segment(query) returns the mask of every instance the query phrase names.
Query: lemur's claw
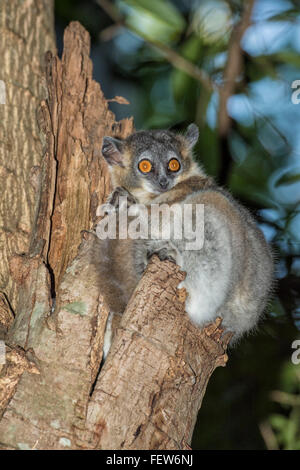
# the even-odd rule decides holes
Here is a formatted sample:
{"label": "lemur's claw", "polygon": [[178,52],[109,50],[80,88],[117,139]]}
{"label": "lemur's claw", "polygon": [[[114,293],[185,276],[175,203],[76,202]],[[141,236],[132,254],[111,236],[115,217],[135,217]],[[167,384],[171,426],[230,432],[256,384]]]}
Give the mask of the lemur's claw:
{"label": "lemur's claw", "polygon": [[[126,201],[127,209],[130,205],[136,204],[136,200],[132,194],[128,192],[125,188],[121,187],[116,187],[112,193],[108,196],[106,205],[107,203],[109,206],[113,206],[116,209],[120,209],[121,207],[120,203],[120,197],[124,198],[124,201],[121,201],[121,202],[125,203]],[[113,210],[109,210],[110,213]],[[123,203],[122,206],[123,208]]]}

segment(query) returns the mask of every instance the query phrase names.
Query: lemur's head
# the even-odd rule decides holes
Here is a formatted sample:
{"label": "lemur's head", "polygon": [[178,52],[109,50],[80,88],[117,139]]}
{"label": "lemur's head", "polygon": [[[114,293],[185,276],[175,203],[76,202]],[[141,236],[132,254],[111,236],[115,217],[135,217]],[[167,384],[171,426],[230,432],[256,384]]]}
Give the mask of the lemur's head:
{"label": "lemur's head", "polygon": [[139,131],[122,140],[110,137],[104,137],[103,141],[102,152],[109,166],[113,187],[122,186],[132,193],[141,202],[145,202],[159,194],[169,190],[178,183],[189,177],[199,173],[199,169],[192,158],[192,150],[198,139],[199,134],[198,127],[194,124],[190,124],[184,136],[167,130]]}

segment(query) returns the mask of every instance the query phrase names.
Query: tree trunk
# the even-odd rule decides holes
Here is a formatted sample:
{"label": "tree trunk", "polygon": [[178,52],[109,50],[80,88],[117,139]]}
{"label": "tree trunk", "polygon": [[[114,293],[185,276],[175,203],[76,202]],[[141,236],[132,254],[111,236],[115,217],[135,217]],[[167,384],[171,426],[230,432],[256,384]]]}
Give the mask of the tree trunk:
{"label": "tree trunk", "polygon": [[0,78],[5,99],[0,104],[0,176],[1,188],[0,221],[1,228],[0,237],[0,289],[3,308],[6,304],[7,317],[11,316],[11,311],[16,309],[18,287],[10,273],[11,256],[13,252],[23,253],[28,251],[35,215],[38,189],[37,180],[37,174],[43,155],[36,117],[36,111],[41,100],[47,96],[44,68],[44,59],[45,51],[50,50],[55,51],[55,46],[53,12],[53,0],[30,0],[26,1],[14,0],[0,0],[0,55],[1,59]]}
{"label": "tree trunk", "polygon": [[[188,446],[208,380],[215,367],[226,363],[225,349],[228,338],[221,338],[220,320],[202,331],[192,325],[184,312],[184,292],[175,288],[184,275],[173,263],[159,261],[154,257],[127,307],[104,367],[100,371],[103,337],[108,313],[103,300],[97,274],[90,261],[95,235],[90,231],[97,221],[96,211],[110,190],[107,168],[101,154],[101,144],[103,135],[126,136],[133,131],[132,118],[116,122],[99,86],[92,78],[92,66],[89,56],[90,41],[88,33],[77,23],[72,23],[65,31],[63,58],[47,53],[46,78],[48,97],[39,107],[38,120],[43,135],[44,153],[36,129],[28,134],[24,122],[22,137],[16,136],[18,147],[25,149],[21,159],[16,149],[7,161],[5,177],[13,179],[14,187],[5,186],[7,197],[3,212],[6,240],[14,239],[4,251],[8,266],[0,306],[0,312],[4,330],[10,326],[13,305],[15,319],[6,336],[6,361],[0,368],[0,446],[11,449],[181,449]],[[31,36],[36,32],[35,42],[41,54],[45,47],[52,47],[52,42],[44,43],[33,27],[44,25],[43,19],[37,16],[28,39],[25,35],[19,44],[30,49]],[[29,88],[21,83],[20,88],[29,101],[28,120],[34,122],[36,109],[43,94],[33,96]],[[18,210],[25,209],[27,226],[19,225],[22,214],[11,207],[8,200],[14,198],[14,191],[20,184]],[[17,114],[13,120],[3,120],[3,135],[12,137],[17,127]],[[12,61],[6,71],[7,79],[12,80]],[[31,74],[40,85],[44,81],[31,70]],[[42,2],[34,2],[41,7],[39,14],[46,15]],[[30,175],[33,189],[28,189]],[[30,59],[34,67],[37,57]],[[8,52],[16,51],[8,45]]]}
{"label": "tree trunk", "polygon": [[123,316],[119,330],[95,387],[88,408],[86,426],[92,433],[94,447],[108,449],[188,449],[199,409],[210,377],[215,368],[228,362],[225,350],[228,337],[221,337],[223,331],[220,327],[220,319],[202,330],[193,325],[184,311],[185,291],[176,287],[186,276],[170,261],[160,262],[158,257],[153,257],[131,299]]}

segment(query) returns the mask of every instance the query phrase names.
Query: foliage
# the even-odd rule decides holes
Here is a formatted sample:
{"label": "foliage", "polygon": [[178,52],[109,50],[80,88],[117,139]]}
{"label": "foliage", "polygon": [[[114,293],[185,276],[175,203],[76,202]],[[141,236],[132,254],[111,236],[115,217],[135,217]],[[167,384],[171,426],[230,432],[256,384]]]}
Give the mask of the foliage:
{"label": "foliage", "polygon": [[[236,79],[234,90],[226,105],[231,121],[226,137],[226,145],[229,153],[224,180],[230,191],[254,212],[267,239],[273,246],[277,262],[277,285],[266,321],[257,335],[246,340],[233,351],[229,367],[216,373],[209,386],[199,418],[201,422],[194,435],[194,446],[201,448],[264,448],[268,444],[263,426],[273,433],[276,445],[282,449],[300,448],[299,424],[299,367],[290,363],[292,341],[299,337],[300,317],[300,161],[300,142],[299,135],[300,105],[292,103],[292,82],[300,78],[300,17],[299,2],[295,0],[256,0],[252,15],[252,24],[243,36],[241,43],[243,49],[242,68]],[[133,113],[137,127],[148,128],[171,127],[183,132],[187,124],[194,121],[199,125],[201,137],[196,149],[199,160],[209,173],[219,180],[224,160],[224,142],[218,134],[219,92],[224,85],[224,72],[229,55],[232,34],[241,18],[245,3],[240,0],[157,0],[75,1],[61,0],[56,2],[57,25],[63,25],[71,19],[77,19],[90,29],[93,39],[93,56],[96,69],[104,56],[109,65],[96,78],[102,83],[106,96],[123,95],[132,102],[125,111],[116,104],[111,105],[119,117]],[[298,397],[297,405],[269,400],[272,389]],[[193,68],[209,77],[212,87],[194,75]],[[289,387],[292,380],[298,383],[294,388]]]}

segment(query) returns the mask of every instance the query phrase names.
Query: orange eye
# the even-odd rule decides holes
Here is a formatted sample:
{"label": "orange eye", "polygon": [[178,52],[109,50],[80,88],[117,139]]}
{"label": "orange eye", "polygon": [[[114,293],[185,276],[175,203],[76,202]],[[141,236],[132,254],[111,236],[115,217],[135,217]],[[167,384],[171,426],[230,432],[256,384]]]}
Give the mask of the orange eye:
{"label": "orange eye", "polygon": [[143,173],[149,173],[151,171],[152,167],[152,165],[150,161],[148,160],[143,160],[139,162],[138,166],[139,170]]}
{"label": "orange eye", "polygon": [[179,170],[180,168],[180,164],[178,160],[176,159],[172,159],[169,161],[169,165],[168,165],[170,170],[175,172]]}

